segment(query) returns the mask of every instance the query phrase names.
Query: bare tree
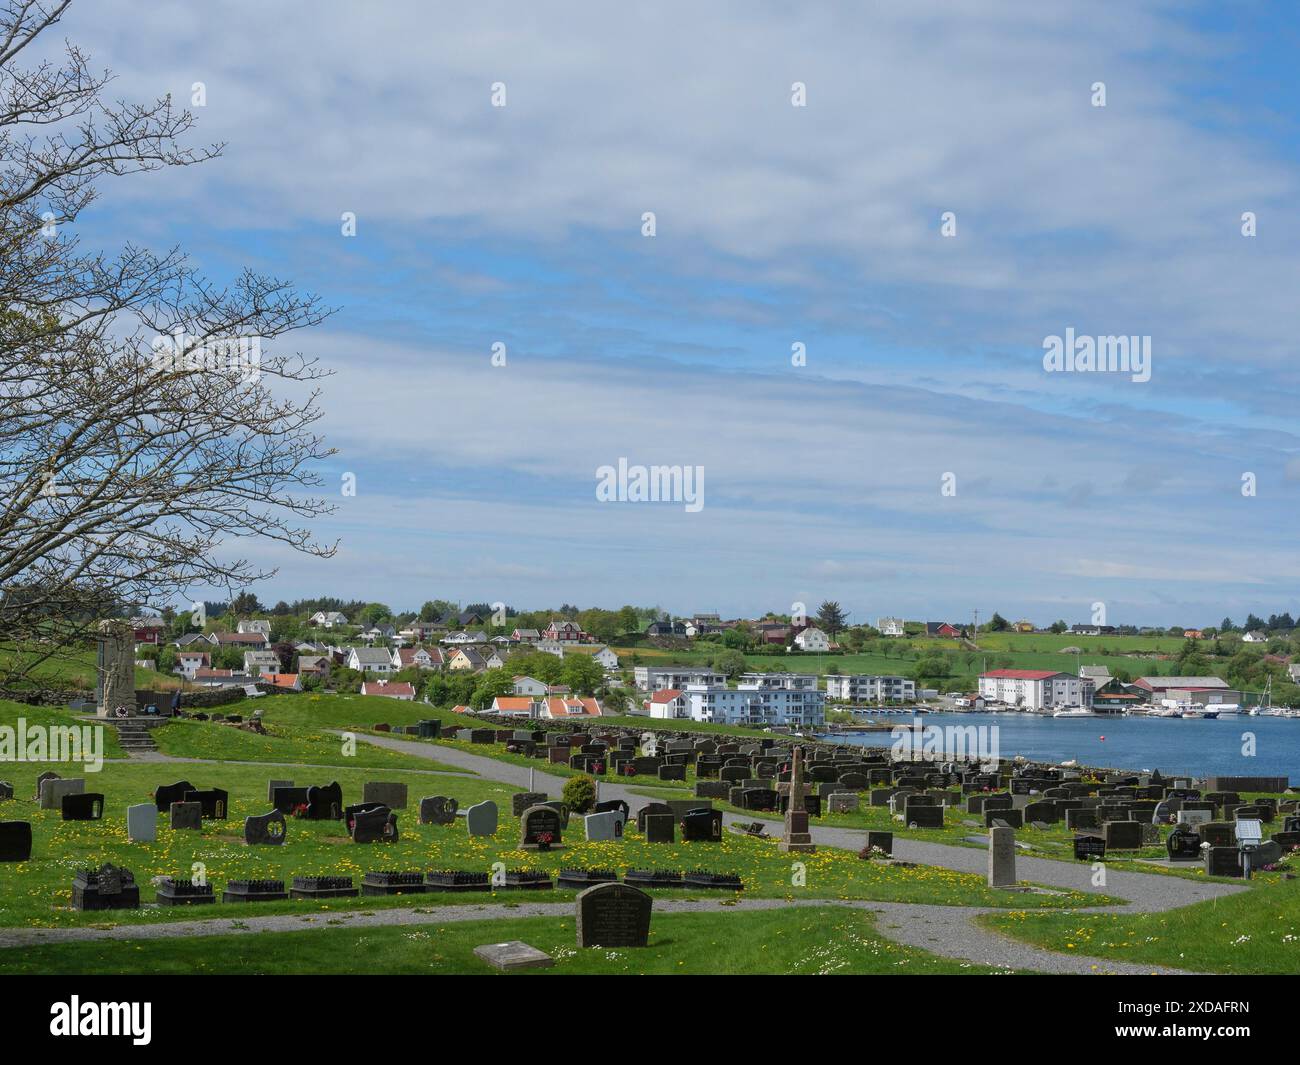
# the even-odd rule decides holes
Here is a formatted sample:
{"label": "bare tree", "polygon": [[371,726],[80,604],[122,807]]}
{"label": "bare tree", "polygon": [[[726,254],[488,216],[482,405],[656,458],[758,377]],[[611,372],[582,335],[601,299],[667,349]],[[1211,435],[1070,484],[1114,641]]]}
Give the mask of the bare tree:
{"label": "bare tree", "polygon": [[202,162],[221,152],[220,144],[190,150],[179,144],[193,125],[189,111],[174,109],[169,96],[144,105],[111,100],[106,92],[113,76],[92,71],[88,57],[68,43],[58,61],[20,65],[28,46],[58,22],[69,2],[14,2],[0,4],[0,486],[0,640],[27,653],[11,657],[19,670],[78,641],[97,615],[121,605],[156,606],[199,586],[239,588],[272,574],[238,558],[218,557],[218,545],[237,537],[261,537],[321,556],[335,549],[315,542],[303,523],[334,508],[306,491],[320,483],[314,465],[333,453],[317,433],[320,367],[302,354],[274,354],[271,341],[326,316],[316,299],[249,270],[228,286],[216,287],[197,274],[177,248],[158,253],[128,244],[115,254],[84,251],[75,234],[75,223],[105,180]]}

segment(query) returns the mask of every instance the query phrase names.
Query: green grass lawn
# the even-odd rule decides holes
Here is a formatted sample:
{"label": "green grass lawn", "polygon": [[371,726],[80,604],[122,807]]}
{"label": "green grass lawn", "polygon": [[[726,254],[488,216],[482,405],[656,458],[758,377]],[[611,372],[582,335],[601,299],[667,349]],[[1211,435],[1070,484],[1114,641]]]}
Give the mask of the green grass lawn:
{"label": "green grass lawn", "polygon": [[338,735],[304,726],[282,724],[272,720],[265,721],[266,734],[262,735],[222,723],[176,720],[152,731],[151,735],[160,751],[171,756],[210,759],[233,762],[254,762],[401,768],[450,772],[470,772],[450,765],[388,750],[361,742],[355,743],[355,754],[343,755],[345,740]]}
{"label": "green grass lawn", "polygon": [[1161,964],[1195,971],[1232,974],[1300,973],[1300,880],[1273,880],[1242,893],[1158,914],[1109,914],[1014,912],[987,916],[981,919],[1000,932],[1056,951],[1130,962]]}
{"label": "green grass lawn", "polygon": [[872,915],[833,907],[744,912],[742,905],[715,913],[653,915],[647,948],[577,948],[574,917],[542,917],[396,927],[347,928],[347,914],[339,914],[339,927],[307,931],[60,944],[0,951],[0,973],[9,974],[405,974],[496,974],[473,954],[474,946],[519,939],[553,956],[555,966],[517,975],[660,975],[995,974],[1003,971],[942,958],[886,940],[875,929]]}

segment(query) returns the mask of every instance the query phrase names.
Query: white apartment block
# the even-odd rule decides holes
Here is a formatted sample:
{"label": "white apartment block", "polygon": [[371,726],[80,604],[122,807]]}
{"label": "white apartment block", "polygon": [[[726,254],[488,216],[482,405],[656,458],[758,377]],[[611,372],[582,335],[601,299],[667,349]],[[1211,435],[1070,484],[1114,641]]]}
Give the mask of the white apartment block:
{"label": "white apartment block", "polygon": [[735,690],[720,686],[689,685],[684,693],[690,718],[697,721],[729,725],[804,727],[817,727],[824,724],[825,693],[815,689],[748,686],[742,685]]}
{"label": "white apartment block", "polygon": [[643,666],[634,666],[634,679],[637,689],[644,691],[656,691],[668,689],[684,689],[690,685],[719,686],[726,685],[726,675],[705,668],[678,666],[659,667]]}
{"label": "white apartment block", "polygon": [[739,680],[739,687],[753,687],[763,690],[783,689],[790,690],[817,690],[819,678],[817,674],[806,674],[786,672],[774,672],[768,673],[753,672],[742,674]]}
{"label": "white apartment block", "polygon": [[916,685],[913,679],[901,676],[879,675],[827,675],[826,680],[826,694],[828,699],[838,699],[853,702],[911,702],[916,700]]}
{"label": "white apartment block", "polygon": [[979,680],[979,693],[987,700],[993,700],[1028,709],[1045,709],[1060,706],[1084,704],[1090,682],[1073,674],[1042,670],[1027,670],[1006,669],[991,671],[981,674]]}

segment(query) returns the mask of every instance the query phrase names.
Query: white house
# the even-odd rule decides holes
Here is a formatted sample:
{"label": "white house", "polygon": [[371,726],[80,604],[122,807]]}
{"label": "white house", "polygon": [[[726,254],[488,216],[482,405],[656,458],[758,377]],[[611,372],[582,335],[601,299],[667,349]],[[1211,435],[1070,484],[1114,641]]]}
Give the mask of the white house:
{"label": "white house", "polygon": [[394,668],[399,671],[403,669],[414,667],[428,670],[437,669],[442,663],[442,652],[437,649],[430,650],[422,647],[402,647],[393,649],[391,656]]}
{"label": "white house", "polygon": [[1249,643],[1253,644],[1266,643],[1268,638],[1264,632],[1256,630],[1252,630],[1244,634],[1242,638],[1243,643]]}
{"label": "white house", "polygon": [[537,698],[547,695],[547,687],[545,683],[530,676],[514,676],[513,681],[513,693],[517,696],[527,696]]}
{"label": "white house", "polygon": [[329,629],[347,625],[348,621],[345,615],[337,611],[318,611],[309,619],[316,625]]}
{"label": "white house", "polygon": [[878,619],[876,628],[880,631],[882,635],[890,637],[900,637],[905,635],[904,620],[896,617],[883,617]]}
{"label": "white house", "polygon": [[830,650],[830,640],[825,632],[815,627],[808,627],[796,634],[792,642],[801,650],[812,652],[824,652]]}
{"label": "white house", "polygon": [[688,718],[689,714],[686,696],[683,691],[676,689],[663,689],[652,693],[649,699],[645,700],[644,707],[651,718],[666,719]]}
{"label": "white house", "polygon": [[237,632],[242,633],[261,633],[269,638],[271,634],[271,622],[267,619],[245,619],[239,621],[237,625]]}
{"label": "white house", "polygon": [[263,671],[279,672],[281,667],[279,656],[274,652],[266,650],[256,650],[244,652],[244,672],[256,676],[260,675]]}
{"label": "white house", "polygon": [[1046,670],[1003,669],[985,672],[979,676],[979,694],[987,700],[997,701],[1027,709],[1044,709],[1056,706],[1083,705],[1086,697],[1085,684],[1090,689],[1092,683],[1072,674]]}
{"label": "white house", "polygon": [[348,668],[359,671],[381,674],[391,673],[395,671],[392,658],[389,651],[383,648],[359,647],[354,647],[349,650],[346,661]]}
{"label": "white house", "polygon": [[180,674],[189,680],[193,680],[197,670],[210,667],[210,653],[203,651],[182,650],[177,652],[175,672]]}

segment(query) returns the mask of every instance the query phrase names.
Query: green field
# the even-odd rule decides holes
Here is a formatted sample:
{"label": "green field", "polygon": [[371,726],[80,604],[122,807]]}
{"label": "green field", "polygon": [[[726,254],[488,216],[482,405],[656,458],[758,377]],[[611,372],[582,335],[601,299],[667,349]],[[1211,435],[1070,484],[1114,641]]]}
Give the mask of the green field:
{"label": "green field", "polygon": [[980,920],[1003,933],[1052,950],[1120,961],[1159,964],[1202,972],[1241,974],[1300,973],[1300,880],[1275,880],[1258,884],[1250,891],[1162,913],[1146,914],[1045,914],[1021,911],[986,916]]}
{"label": "green field", "polygon": [[0,950],[1,974],[352,974],[491,974],[496,972],[472,954],[475,946],[519,939],[553,956],[555,966],[518,975],[679,975],[992,974],[1006,972],[935,956],[885,939],[875,929],[872,915],[836,907],[823,907],[745,912],[742,904],[716,913],[654,914],[647,948],[578,948],[573,917],[542,917],[388,927],[346,927],[350,914],[339,914],[336,923],[342,927],[305,931],[75,943]]}

